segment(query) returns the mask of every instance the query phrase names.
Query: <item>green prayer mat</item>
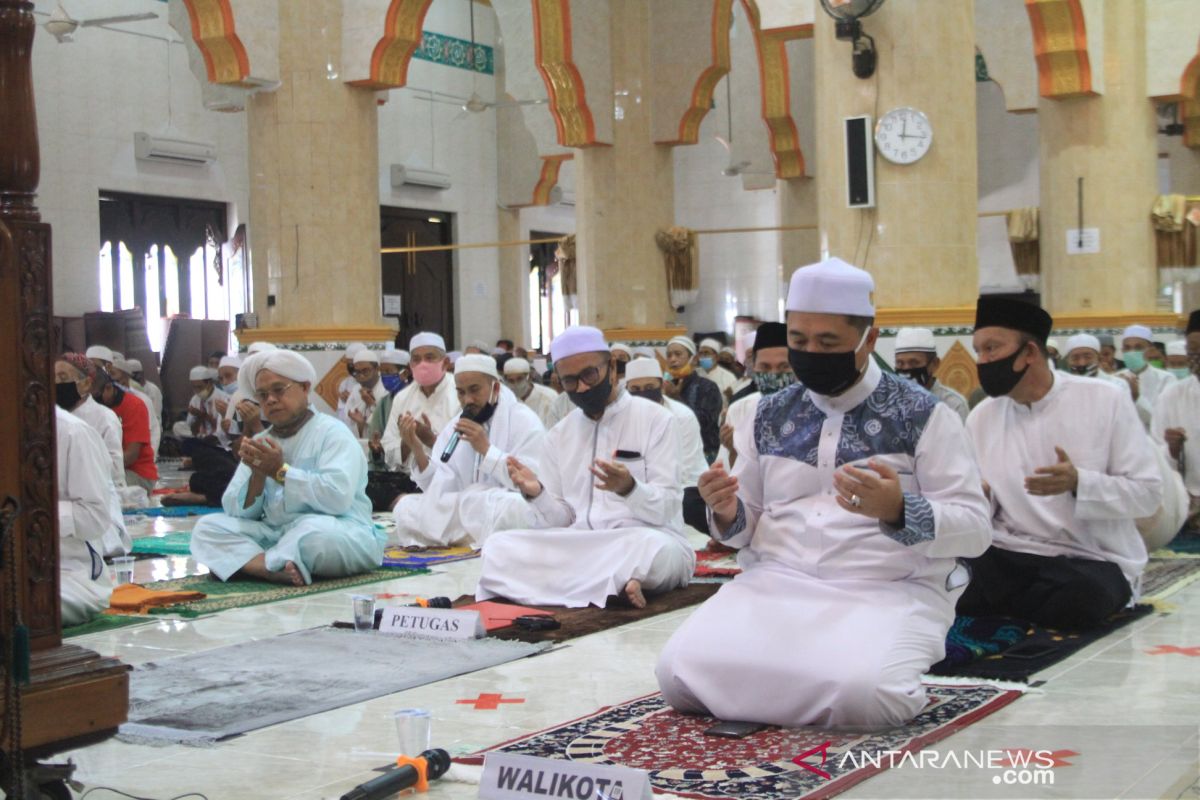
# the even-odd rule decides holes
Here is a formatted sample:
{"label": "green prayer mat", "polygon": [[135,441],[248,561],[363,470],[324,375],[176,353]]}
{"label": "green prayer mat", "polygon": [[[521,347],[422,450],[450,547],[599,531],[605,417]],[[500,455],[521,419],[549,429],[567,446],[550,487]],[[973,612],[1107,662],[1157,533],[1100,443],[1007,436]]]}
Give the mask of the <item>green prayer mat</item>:
{"label": "green prayer mat", "polygon": [[153,618],[145,616],[100,614],[95,618],[80,625],[65,627],[62,632],[63,639],[91,634],[105,632],[134,625],[155,621]]}
{"label": "green prayer mat", "polygon": [[166,556],[187,556],[191,555],[190,544],[192,535],[190,531],[178,531],[160,535],[148,536],[133,540],[132,554],[146,554]]}

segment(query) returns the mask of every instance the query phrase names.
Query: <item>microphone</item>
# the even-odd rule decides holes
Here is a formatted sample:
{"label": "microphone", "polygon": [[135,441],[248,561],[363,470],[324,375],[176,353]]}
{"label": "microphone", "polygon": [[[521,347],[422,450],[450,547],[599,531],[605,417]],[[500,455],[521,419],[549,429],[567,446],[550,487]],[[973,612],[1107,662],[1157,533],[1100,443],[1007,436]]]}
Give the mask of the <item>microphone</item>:
{"label": "microphone", "polygon": [[[456,429],[446,443],[447,444],[440,457],[440,461],[444,463],[448,462],[452,456],[460,441],[460,434]],[[460,418],[470,421],[474,421],[473,415],[468,415],[465,411],[460,414]]]}
{"label": "microphone", "polygon": [[449,754],[443,749],[434,748],[426,751],[415,758],[400,756],[397,760],[398,768],[370,781],[357,786],[341,796],[340,800],[382,800],[414,786],[420,793],[428,790],[428,781],[442,777],[450,767],[451,762]]}

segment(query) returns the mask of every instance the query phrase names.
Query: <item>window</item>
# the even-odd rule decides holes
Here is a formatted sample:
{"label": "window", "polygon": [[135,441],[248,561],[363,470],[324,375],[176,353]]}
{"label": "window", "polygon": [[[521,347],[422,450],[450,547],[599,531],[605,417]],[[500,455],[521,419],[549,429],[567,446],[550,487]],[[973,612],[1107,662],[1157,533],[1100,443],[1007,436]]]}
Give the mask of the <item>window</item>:
{"label": "window", "polygon": [[[547,354],[551,341],[569,325],[578,324],[578,310],[567,308],[567,303],[562,291],[562,281],[555,258],[556,243],[531,244],[528,292],[530,304],[532,339],[531,346]],[[556,237],[560,234],[533,231],[530,238],[539,239]]]}
{"label": "window", "polygon": [[248,307],[250,285],[243,248],[226,245],[226,205],[217,202],[106,192],[100,194],[101,239],[98,262],[102,311],[141,309],[146,316],[146,328],[152,349],[161,353],[169,319],[177,317],[231,321]]}

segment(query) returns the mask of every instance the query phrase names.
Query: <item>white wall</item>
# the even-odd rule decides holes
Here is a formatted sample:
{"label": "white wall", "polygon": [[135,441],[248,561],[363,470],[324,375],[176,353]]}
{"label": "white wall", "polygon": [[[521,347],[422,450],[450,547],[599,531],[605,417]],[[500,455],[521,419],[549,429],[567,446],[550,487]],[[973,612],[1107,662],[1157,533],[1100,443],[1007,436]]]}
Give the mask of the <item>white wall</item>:
{"label": "white wall", "polygon": [[[112,190],[228,202],[230,209],[230,232],[248,213],[248,187],[246,163],[247,142],[244,116],[204,111],[198,85],[188,69],[186,52],[181,44],[168,45],[163,39],[179,40],[166,23],[167,4],[151,0],[91,0],[67,4],[74,15],[84,18],[149,11],[159,14],[159,20],[125,24],[117,27],[156,38],[123,34],[95,27],[78,29],[73,42],[60,44],[41,27],[55,4],[50,0],[36,0],[37,22],[32,61],[41,153],[41,179],[38,201],[43,220],[53,225],[54,313],[68,317],[99,309],[99,191]],[[212,166],[195,168],[135,161],[132,138],[135,131],[162,132],[168,124],[168,48],[170,52],[170,98],[172,126],[186,137],[216,143],[220,160]]]}

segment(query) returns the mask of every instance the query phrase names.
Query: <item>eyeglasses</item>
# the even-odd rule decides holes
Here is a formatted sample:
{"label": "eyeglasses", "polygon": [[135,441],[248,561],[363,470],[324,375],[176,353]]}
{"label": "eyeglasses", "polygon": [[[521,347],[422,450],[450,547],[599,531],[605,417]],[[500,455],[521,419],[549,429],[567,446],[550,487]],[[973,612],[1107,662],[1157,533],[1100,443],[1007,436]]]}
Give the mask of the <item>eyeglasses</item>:
{"label": "eyeglasses", "polygon": [[571,392],[576,391],[581,382],[590,388],[595,386],[599,382],[601,375],[600,368],[596,366],[591,366],[574,375],[559,375],[559,379],[562,386],[566,391]]}
{"label": "eyeglasses", "polygon": [[440,354],[437,352],[430,351],[420,355],[414,354],[410,355],[410,362],[414,364],[423,362],[432,363],[440,362],[445,358],[445,354]]}
{"label": "eyeglasses", "polygon": [[289,388],[295,385],[294,383],[289,383],[285,384],[278,384],[273,386],[266,390],[255,391],[254,396],[260,404],[265,403],[268,398],[273,398],[279,401]]}
{"label": "eyeglasses", "polygon": [[367,377],[372,376],[377,368],[373,366],[364,368],[352,370],[352,375],[359,377]]}

